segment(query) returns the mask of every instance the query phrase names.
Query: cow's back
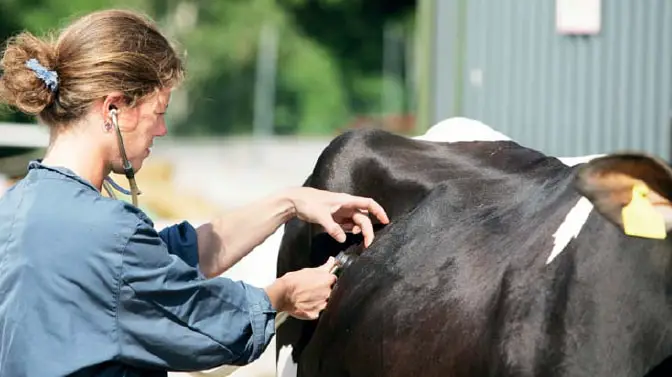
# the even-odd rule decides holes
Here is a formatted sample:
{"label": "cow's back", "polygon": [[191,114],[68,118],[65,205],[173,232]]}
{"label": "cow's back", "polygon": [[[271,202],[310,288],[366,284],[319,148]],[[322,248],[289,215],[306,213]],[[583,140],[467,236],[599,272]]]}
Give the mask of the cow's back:
{"label": "cow's back", "polygon": [[[320,155],[311,175],[303,186],[370,197],[382,205],[389,217],[393,221],[414,208],[436,185],[451,179],[455,187],[462,185],[460,196],[456,196],[454,201],[467,205],[471,199],[477,195],[480,202],[498,200],[500,193],[518,195],[516,178],[535,181],[535,176],[557,175],[568,171],[568,167],[555,158],[549,157],[511,141],[479,141],[454,143],[421,141],[379,130],[353,130],[340,135],[331,142]],[[335,255],[351,243],[361,242],[361,237],[351,235],[345,245],[320,245],[324,255],[310,261],[311,244],[321,229],[294,218],[286,224],[278,259],[277,275],[281,276],[287,272],[323,263],[329,255]],[[494,192],[485,187],[480,188],[479,177],[487,177],[487,183],[497,185],[500,191]]]}
{"label": "cow's back", "polygon": [[[432,182],[416,201],[406,202],[406,210],[393,214],[391,224],[379,231],[373,244],[341,276],[327,306],[318,323],[304,324],[299,357],[299,377],[413,376],[433,377],[512,376],[664,376],[666,365],[646,374],[672,352],[670,309],[663,299],[670,287],[659,284],[659,273],[664,275],[672,260],[666,247],[651,248],[653,241],[628,237],[594,210],[581,229],[581,237],[566,244],[561,256],[551,261],[549,256],[555,245],[557,232],[582,197],[573,187],[574,171],[555,160],[510,142],[427,144],[428,155],[420,153],[409,158],[428,167],[435,153],[443,153],[425,182]],[[364,143],[357,150],[369,150],[370,155],[354,162],[366,160],[371,173],[364,181],[379,180],[381,187],[394,189],[400,176],[423,178],[420,170],[400,160],[396,163],[384,146]],[[346,170],[336,175],[340,184],[355,176]],[[334,163],[327,170],[334,172],[339,165]],[[328,190],[332,176],[325,175]],[[361,245],[350,246],[361,253]]]}
{"label": "cow's back", "polygon": [[[565,195],[559,195],[532,210],[518,204],[525,200],[543,200],[546,190],[540,185],[535,189],[521,190],[518,197],[478,203],[478,195],[494,198],[498,187],[486,183],[465,202],[455,201],[456,195],[467,195],[461,181],[456,184],[440,184],[413,210],[379,233],[375,243],[366,251],[340,277],[329,304],[301,358],[299,376],[404,376],[443,377],[448,370],[451,376],[516,375],[496,372],[517,365],[530,365],[526,359],[539,357],[535,350],[543,348],[538,339],[527,336],[525,326],[546,324],[539,296],[548,294],[551,302],[555,293],[542,292],[549,286],[543,280],[556,277],[544,274],[542,267],[553,245],[552,235],[559,223],[545,220],[567,212],[574,203]],[[524,375],[545,375],[542,370],[537,373]]]}
{"label": "cow's back", "polygon": [[[554,185],[554,180],[561,180],[569,174],[569,169],[559,161],[511,141],[483,142],[441,143],[414,140],[382,131],[362,130],[346,133],[336,138],[321,154],[311,175],[304,185],[311,187],[372,197],[385,208],[393,224],[415,208],[438,184],[451,191],[450,203],[463,209],[482,207],[484,211],[492,211],[502,198],[509,200],[518,200],[530,194],[520,188]],[[350,235],[346,244],[338,244],[327,235],[298,220],[292,220],[286,225],[278,260],[278,275],[305,267],[316,266],[324,262],[329,255],[335,255],[349,246],[361,242],[361,236]],[[289,318],[278,330],[278,352],[284,345],[292,344],[296,360],[312,336],[316,325],[315,321],[299,321]],[[436,225],[449,223],[449,219],[443,219]]]}
{"label": "cow's back", "polygon": [[474,178],[480,176],[487,177],[489,181],[508,180],[515,174],[530,180],[539,172],[543,172],[540,176],[552,175],[554,171],[566,171],[568,167],[558,160],[509,140],[498,141],[444,142],[421,141],[379,130],[358,130],[345,133],[337,137],[327,146],[318,159],[313,172],[306,184],[311,187],[372,197],[381,204],[392,218],[408,212],[430,191],[439,183],[455,178]]}

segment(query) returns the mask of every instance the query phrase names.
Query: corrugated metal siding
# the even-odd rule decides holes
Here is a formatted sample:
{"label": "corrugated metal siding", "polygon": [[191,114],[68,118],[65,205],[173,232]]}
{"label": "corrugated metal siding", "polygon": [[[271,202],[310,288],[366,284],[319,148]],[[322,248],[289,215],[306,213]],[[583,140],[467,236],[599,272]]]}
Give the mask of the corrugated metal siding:
{"label": "corrugated metal siding", "polygon": [[455,36],[460,34],[458,28],[460,17],[457,0],[434,0],[433,16],[442,15],[434,20],[432,54],[434,58],[430,70],[430,85],[433,89],[432,94],[431,119],[433,124],[438,120],[446,118],[445,114],[454,114],[460,110],[455,108],[456,87],[455,82],[457,63],[460,58],[460,52],[456,43],[458,40]]}
{"label": "corrugated metal siding", "polygon": [[[602,0],[602,32],[595,36],[566,36],[558,34],[555,27],[555,0],[450,0],[467,4],[465,34],[454,28],[453,35],[437,35],[437,44],[446,39],[465,37],[463,83],[462,90],[456,76],[437,67],[436,73],[451,78],[437,78],[437,85],[450,81],[455,96],[463,95],[461,109],[455,109],[450,114],[434,111],[437,118],[453,115],[463,115],[481,120],[524,144],[553,155],[576,155],[608,152],[625,149],[644,150],[668,159],[670,155],[672,100],[672,0]],[[446,20],[437,9],[437,20]]]}

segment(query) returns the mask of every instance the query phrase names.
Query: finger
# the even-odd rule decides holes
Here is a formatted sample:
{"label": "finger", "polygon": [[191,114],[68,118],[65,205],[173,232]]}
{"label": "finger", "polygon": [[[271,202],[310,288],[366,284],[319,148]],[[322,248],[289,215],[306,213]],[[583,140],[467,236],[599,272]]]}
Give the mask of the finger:
{"label": "finger", "polygon": [[338,277],[337,277],[335,273],[338,268],[341,267],[337,264],[339,263],[334,263],[334,265],[328,270],[329,274],[329,275],[325,277],[324,286],[325,291],[321,294],[328,296],[330,295],[334,285],[335,284]]}
{"label": "finger", "polygon": [[296,313],[292,313],[291,316],[300,320],[311,320],[316,318],[311,318],[311,315],[307,313],[303,312],[294,312]]}
{"label": "finger", "polygon": [[319,318],[320,311],[321,312],[324,308],[322,302],[314,302],[316,303],[311,303],[305,310],[307,316],[312,320]]}
{"label": "finger", "polygon": [[324,220],[319,223],[324,228],[327,233],[340,243],[344,243],[347,238],[345,232],[341,226],[337,223],[330,216],[326,216]]}
{"label": "finger", "polygon": [[351,208],[356,207],[357,209],[364,210],[368,211],[368,213],[373,214],[381,223],[385,224],[389,224],[389,219],[387,214],[381,205],[371,198],[355,196],[351,196],[343,206]]}
{"label": "finger", "polygon": [[373,227],[371,221],[367,215],[358,212],[353,215],[353,221],[358,225],[362,232],[364,239],[364,243],[365,247],[370,246],[374,238],[374,234]]}
{"label": "finger", "polygon": [[330,256],[326,262],[322,265],[318,267],[320,269],[329,272],[331,272],[333,268],[337,266],[336,260],[335,258]]}
{"label": "finger", "polygon": [[343,230],[347,232],[353,232],[353,231],[356,226],[357,225],[352,222],[347,221],[343,222],[340,222],[340,225]]}
{"label": "finger", "polygon": [[357,225],[353,226],[353,227],[351,231],[354,234],[359,234],[361,232],[361,228]]}
{"label": "finger", "polygon": [[368,210],[370,214],[372,214],[383,224],[388,224],[389,222],[389,218],[386,212],[381,205],[372,199],[370,199],[370,202]]}

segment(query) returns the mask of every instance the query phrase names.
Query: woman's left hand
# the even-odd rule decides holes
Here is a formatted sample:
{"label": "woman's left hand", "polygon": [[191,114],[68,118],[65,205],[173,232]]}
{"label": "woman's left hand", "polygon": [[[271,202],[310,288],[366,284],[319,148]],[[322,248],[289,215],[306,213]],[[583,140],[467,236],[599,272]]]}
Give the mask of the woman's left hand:
{"label": "woman's left hand", "polygon": [[389,220],[382,206],[370,198],[355,196],[343,193],[338,193],[306,187],[293,189],[288,196],[293,204],[297,217],[305,221],[320,224],[326,232],[339,242],[345,242],[346,238],[345,231],[350,231],[363,234],[365,248],[370,245],[374,237],[373,227],[369,215],[374,215],[382,224],[388,224]]}

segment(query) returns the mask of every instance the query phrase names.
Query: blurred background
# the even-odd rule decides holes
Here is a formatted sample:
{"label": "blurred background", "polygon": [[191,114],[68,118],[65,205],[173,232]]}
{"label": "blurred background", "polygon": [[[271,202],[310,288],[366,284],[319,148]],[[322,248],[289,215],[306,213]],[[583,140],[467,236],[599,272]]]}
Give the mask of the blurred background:
{"label": "blurred background", "polygon": [[[672,134],[672,2],[665,0],[286,0],[0,0],[0,40],[26,29],[39,35],[60,28],[73,18],[96,9],[119,7],[138,10],[153,17],[187,55],[188,81],[173,96],[168,115],[169,136],[157,141],[148,163],[138,175],[141,205],[160,227],[184,219],[200,224],[219,211],[253,201],[284,187],[303,184],[321,150],[335,135],[352,128],[379,128],[411,136],[424,133],[431,125],[449,117],[462,116],[481,121],[525,145],[555,156],[575,156],[633,149],[651,153],[670,161]],[[23,175],[27,161],[41,155],[48,140],[47,131],[29,118],[5,109],[0,110],[0,193]],[[273,280],[279,231],[226,275],[261,286]],[[260,361],[233,374],[240,376],[273,376],[273,346]],[[225,375],[230,370],[220,369],[204,374]],[[127,186],[124,177],[116,177],[120,185]]]}

